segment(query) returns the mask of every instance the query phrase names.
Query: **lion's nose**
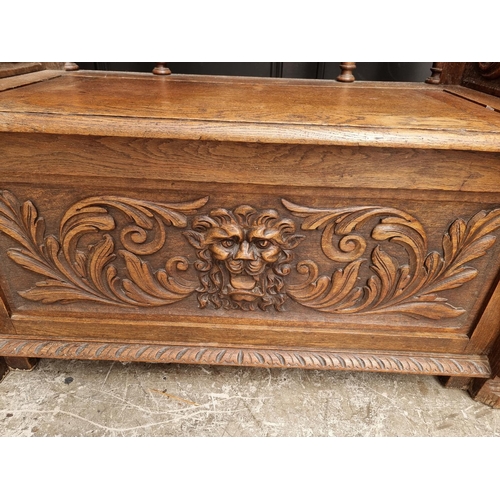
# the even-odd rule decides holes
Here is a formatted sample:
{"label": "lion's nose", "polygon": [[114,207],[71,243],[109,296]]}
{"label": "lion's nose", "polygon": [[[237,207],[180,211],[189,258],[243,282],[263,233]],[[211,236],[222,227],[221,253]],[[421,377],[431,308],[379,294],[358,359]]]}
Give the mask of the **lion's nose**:
{"label": "lion's nose", "polygon": [[243,241],[239,247],[238,251],[235,256],[235,260],[255,260],[255,255],[254,257],[253,252],[250,251],[250,246],[248,242],[247,241]]}

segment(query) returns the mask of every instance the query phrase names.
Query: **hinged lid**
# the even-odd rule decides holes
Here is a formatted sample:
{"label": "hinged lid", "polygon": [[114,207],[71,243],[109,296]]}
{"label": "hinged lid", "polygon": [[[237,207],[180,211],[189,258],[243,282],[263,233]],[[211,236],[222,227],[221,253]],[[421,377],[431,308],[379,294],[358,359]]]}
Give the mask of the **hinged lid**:
{"label": "hinged lid", "polygon": [[32,81],[15,86],[15,77],[3,80],[0,95],[0,131],[11,131],[93,135],[130,136],[235,141],[380,146],[500,151],[500,114],[495,110],[449,92],[449,88],[424,84],[361,82],[346,84],[330,81],[273,79],[265,78],[212,77],[178,75],[163,77],[143,74],[92,72],[67,73],[53,71],[37,73],[39,81]]}

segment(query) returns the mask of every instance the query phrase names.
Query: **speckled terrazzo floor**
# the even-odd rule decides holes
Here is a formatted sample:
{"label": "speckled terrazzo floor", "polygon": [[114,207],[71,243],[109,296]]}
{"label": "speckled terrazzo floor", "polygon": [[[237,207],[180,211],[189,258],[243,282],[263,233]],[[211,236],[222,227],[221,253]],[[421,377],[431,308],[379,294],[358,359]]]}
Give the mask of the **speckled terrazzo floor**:
{"label": "speckled terrazzo floor", "polygon": [[42,360],[32,372],[11,371],[0,385],[0,436],[310,436],[500,436],[500,412],[473,401],[466,392],[456,389],[444,389],[434,377],[382,374],[333,372],[179,365],[170,365],[54,360]]}

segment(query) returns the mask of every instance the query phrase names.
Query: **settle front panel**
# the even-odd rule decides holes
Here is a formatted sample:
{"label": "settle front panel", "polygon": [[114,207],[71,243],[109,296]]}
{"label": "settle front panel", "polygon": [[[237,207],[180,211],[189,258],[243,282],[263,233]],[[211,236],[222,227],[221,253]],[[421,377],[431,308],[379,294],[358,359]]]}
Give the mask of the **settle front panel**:
{"label": "settle front panel", "polygon": [[[11,336],[47,340],[94,340],[169,343],[191,345],[398,350],[462,354],[499,275],[500,179],[499,154],[428,150],[174,141],[163,140],[18,134],[2,134],[0,217],[0,282],[4,300],[16,332],[2,331]],[[10,324],[0,311],[0,326]]]}

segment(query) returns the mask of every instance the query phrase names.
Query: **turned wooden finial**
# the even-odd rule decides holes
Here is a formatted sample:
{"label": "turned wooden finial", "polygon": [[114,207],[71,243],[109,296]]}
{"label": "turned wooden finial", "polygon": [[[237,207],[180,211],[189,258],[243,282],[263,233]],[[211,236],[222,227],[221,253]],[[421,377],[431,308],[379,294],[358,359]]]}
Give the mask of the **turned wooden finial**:
{"label": "turned wooden finial", "polygon": [[341,70],[341,74],[337,77],[337,81],[342,82],[354,82],[355,80],[355,76],[354,78],[353,72],[356,68],[356,63],[354,62],[342,62],[340,65]]}
{"label": "turned wooden finial", "polygon": [[65,62],[64,66],[64,70],[69,71],[75,71],[79,70],[79,66],[75,63],[71,62]]}
{"label": "turned wooden finial", "polygon": [[171,74],[171,70],[165,65],[168,63],[162,62],[157,62],[155,67],[152,72],[156,75],[169,75]]}
{"label": "turned wooden finial", "polygon": [[424,83],[433,84],[439,84],[441,79],[441,74],[443,70],[443,63],[441,62],[434,62],[432,67],[431,68],[431,76],[426,79]]}

